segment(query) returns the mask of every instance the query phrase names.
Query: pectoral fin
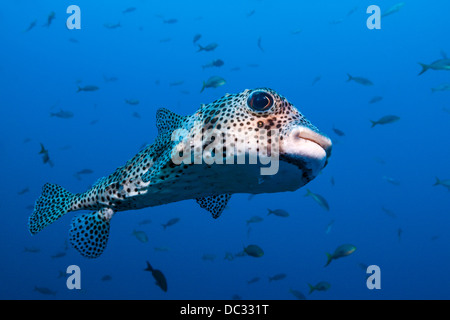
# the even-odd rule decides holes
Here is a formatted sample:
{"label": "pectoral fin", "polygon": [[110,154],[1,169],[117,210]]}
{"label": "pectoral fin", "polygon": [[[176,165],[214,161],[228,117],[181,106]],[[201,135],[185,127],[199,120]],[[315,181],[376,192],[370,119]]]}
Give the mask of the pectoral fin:
{"label": "pectoral fin", "polygon": [[197,198],[196,200],[198,204],[199,204],[201,208],[205,209],[211,213],[213,218],[216,219],[220,216],[223,211],[228,203],[229,199],[231,198],[231,194],[220,194],[222,195],[209,196],[201,198]]}

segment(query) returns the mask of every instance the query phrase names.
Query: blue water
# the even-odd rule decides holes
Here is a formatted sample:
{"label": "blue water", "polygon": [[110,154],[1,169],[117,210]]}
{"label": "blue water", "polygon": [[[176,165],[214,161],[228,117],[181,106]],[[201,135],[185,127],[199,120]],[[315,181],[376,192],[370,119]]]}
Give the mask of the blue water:
{"label": "blue water", "polygon": [[[256,1],[147,1],[26,1],[3,2],[0,11],[0,44],[1,152],[0,295],[1,299],[230,299],[236,295],[244,299],[295,299],[288,289],[300,290],[308,299],[449,299],[450,265],[450,192],[442,186],[433,186],[436,177],[449,180],[450,92],[431,93],[430,89],[450,81],[450,72],[430,70],[420,76],[420,62],[430,63],[441,58],[441,51],[450,54],[448,17],[449,1],[407,1],[398,12],[381,19],[381,30],[369,30],[366,25],[368,5],[378,4],[383,12],[399,1]],[[308,119],[334,140],[333,154],[326,169],[306,187],[326,198],[331,210],[327,211],[306,195],[305,187],[294,192],[258,195],[249,200],[247,193],[234,195],[220,219],[214,220],[192,200],[117,214],[112,220],[109,244],[101,257],[87,260],[68,244],[68,232],[74,213],[69,213],[33,237],[26,222],[45,182],[58,184],[73,192],[83,192],[100,177],[110,174],[156,137],[155,111],[162,106],[182,115],[193,114],[201,103],[208,103],[226,94],[259,87],[271,87],[292,102]],[[325,269],[326,253],[347,242],[358,248],[349,256],[334,261]],[[264,251],[264,257],[236,257],[232,262],[224,259],[226,252],[238,253],[248,244],[258,244]],[[361,264],[381,267],[381,289],[369,290],[366,285],[367,275]],[[71,264],[81,268],[81,290],[67,290],[65,272]],[[73,3],[81,8],[81,30],[66,29],[67,7]],[[150,273],[144,271],[147,261],[164,273],[169,287],[166,293],[156,286]],[[200,92],[202,82],[214,74],[226,78],[227,84]],[[370,122],[390,113],[400,117],[399,122],[370,128]],[[192,37],[202,34],[199,44],[218,43],[216,51],[198,53]],[[329,291],[309,293],[308,285],[324,281],[331,283]],[[373,87],[347,81],[347,73],[371,79]],[[54,168],[42,162],[40,142],[48,149]],[[289,218],[267,216],[267,208],[287,210]],[[49,115],[61,109],[71,111],[75,117],[66,120]],[[141,243],[132,234],[133,230],[145,231],[150,241]],[[96,85],[99,91],[76,93],[77,86]],[[221,58],[225,66],[204,69],[200,66]],[[245,221],[256,214],[265,220],[248,228]],[[181,221],[165,230],[160,225],[177,216]],[[73,174],[87,167],[94,172],[77,179]],[[42,27],[53,10],[56,16],[49,27]],[[268,276],[284,273],[286,278],[268,282]],[[57,292],[53,296],[34,290],[42,287]],[[109,29],[103,25],[120,22],[121,28]],[[124,99],[139,99],[137,106],[126,104]],[[204,254],[216,255],[214,261],[202,260]],[[376,95],[384,99],[374,104],[367,103]],[[342,138],[334,133],[333,126],[345,132]],[[261,277],[257,283],[246,284],[253,277]],[[25,248],[39,249],[38,253],[24,252]],[[164,19],[178,19],[177,23],[163,23]],[[333,219],[334,224],[328,234],[325,229]],[[35,19],[36,27],[24,32]],[[133,12],[121,13],[129,7],[137,8]],[[259,37],[264,53],[256,46]],[[166,247],[167,251],[156,251],[154,247]],[[396,214],[389,217],[383,207]],[[106,83],[104,77],[118,79]],[[390,183],[385,177],[395,179],[396,184]],[[148,218],[152,223],[138,225]],[[112,280],[101,281],[108,274]],[[178,87],[169,84],[183,81]]]}

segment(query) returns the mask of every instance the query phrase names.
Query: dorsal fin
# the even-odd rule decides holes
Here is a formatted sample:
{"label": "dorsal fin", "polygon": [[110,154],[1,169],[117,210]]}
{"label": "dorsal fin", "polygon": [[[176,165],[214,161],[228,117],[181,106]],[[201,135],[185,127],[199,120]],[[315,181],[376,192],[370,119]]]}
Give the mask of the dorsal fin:
{"label": "dorsal fin", "polygon": [[164,108],[161,108],[157,110],[156,115],[156,125],[158,130],[158,134],[161,134],[167,132],[171,132],[180,127],[184,117],[177,114],[169,110]]}
{"label": "dorsal fin", "polygon": [[220,194],[222,195],[209,196],[201,198],[197,198],[196,200],[198,204],[199,204],[201,208],[205,209],[211,213],[213,218],[216,219],[220,216],[223,211],[228,203],[229,199],[231,198],[231,194]]}

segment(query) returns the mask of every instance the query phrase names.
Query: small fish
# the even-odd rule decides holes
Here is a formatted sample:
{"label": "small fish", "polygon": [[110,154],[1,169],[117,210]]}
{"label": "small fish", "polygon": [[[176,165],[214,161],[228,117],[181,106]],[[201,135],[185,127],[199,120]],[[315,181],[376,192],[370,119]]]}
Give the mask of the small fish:
{"label": "small fish", "polygon": [[244,252],[248,255],[254,257],[261,257],[264,255],[264,251],[259,246],[255,245],[249,245],[246,247],[244,247]]}
{"label": "small fish", "polygon": [[377,125],[383,125],[393,123],[401,119],[399,117],[395,115],[387,115],[385,116],[376,121],[370,120],[370,121],[372,124],[371,128],[375,127]]}
{"label": "small fish", "polygon": [[314,286],[308,283],[308,285],[310,289],[309,294],[310,294],[314,291],[325,291],[329,290],[331,286],[328,282],[323,281],[318,283]]}
{"label": "small fish", "polygon": [[439,87],[433,88],[431,89],[432,93],[442,91],[450,91],[450,83],[445,83],[438,86]]}
{"label": "small fish", "polygon": [[106,275],[102,277],[101,280],[102,281],[111,281],[112,279],[113,278],[109,275]]}
{"label": "small fish", "polygon": [[168,38],[164,38],[159,40],[160,43],[166,43],[171,41],[173,39],[169,37]]}
{"label": "small fish", "polygon": [[93,172],[93,170],[89,169],[83,169],[75,173],[78,175],[87,174],[92,174]]}
{"label": "small fish", "polygon": [[242,300],[242,297],[241,296],[237,294],[233,294],[231,298],[231,300]]}
{"label": "small fish", "polygon": [[384,211],[383,212],[387,213],[385,214],[392,218],[396,218],[396,216],[394,212],[384,207],[380,208]]}
{"label": "small fish", "polygon": [[144,225],[150,224],[151,222],[151,220],[150,219],[146,219],[141,221],[138,223],[139,226]]}
{"label": "small fish", "polygon": [[442,110],[445,112],[450,114],[450,108],[443,107]]}
{"label": "small fish", "polygon": [[269,282],[272,281],[278,281],[283,279],[286,278],[287,275],[285,273],[281,273],[270,277],[270,275],[268,278]]}
{"label": "small fish", "polygon": [[301,33],[302,31],[303,30],[299,28],[299,29],[292,30],[291,33],[292,35],[296,35]]}
{"label": "small fish", "polygon": [[222,78],[218,76],[212,76],[205,82],[204,80],[202,88],[200,92],[200,93],[204,91],[205,88],[216,88],[225,85],[226,83],[225,79]]}
{"label": "small fish", "polygon": [[321,80],[321,76],[320,75],[316,77],[315,77],[312,82],[311,86],[314,86],[317,82]]}
{"label": "small fish", "polygon": [[60,111],[54,113],[50,113],[51,118],[52,117],[56,117],[64,119],[69,119],[74,117],[74,113],[70,111],[60,109]]}
{"label": "small fish", "polygon": [[211,51],[215,50],[218,46],[218,44],[216,43],[211,43],[207,45],[208,46],[203,47],[199,44],[198,43],[199,50],[196,52],[205,51]]}
{"label": "small fish", "polygon": [[49,154],[47,148],[46,150],[44,146],[41,142],[41,149],[39,153],[40,154],[42,154],[43,163],[45,164],[48,163],[52,168],[54,165],[53,163],[50,159]]}
{"label": "small fish", "polygon": [[23,189],[16,194],[21,195],[22,195],[29,192],[29,190],[30,192],[29,187],[27,187]]}
{"label": "small fish", "polygon": [[71,37],[71,38],[68,39],[68,41],[75,44],[79,43],[79,40],[76,39]]}
{"label": "small fish", "polygon": [[255,14],[256,10],[253,10],[248,13],[246,15],[247,18],[250,17]]}
{"label": "small fish", "polygon": [[381,96],[375,96],[369,100],[369,104],[373,104],[378,102],[382,100],[384,98]]}
{"label": "small fish", "polygon": [[294,290],[290,288],[289,291],[292,295],[293,295],[299,300],[306,300],[306,298],[304,294],[297,290]]}
{"label": "small fish", "polygon": [[79,180],[81,180],[81,175],[93,174],[92,173],[94,172],[90,169],[84,169],[82,170],[81,170],[75,173],[74,176]]}
{"label": "small fish", "polygon": [[272,214],[280,217],[288,217],[289,215],[290,214],[286,211],[282,209],[276,209],[274,210],[268,209],[268,215]]}
{"label": "small fish", "polygon": [[329,204],[328,203],[324,197],[318,194],[312,192],[308,189],[307,188],[307,192],[305,196],[310,196],[323,208],[328,211],[330,210]]}
{"label": "small fish", "polygon": [[163,252],[168,252],[170,250],[169,247],[164,247],[164,246],[162,247],[154,247],[155,252],[156,251]]}
{"label": "small fish", "polygon": [[34,247],[25,247],[23,251],[23,252],[36,253],[40,252],[40,248]]}
{"label": "small fish", "polygon": [[53,19],[54,21],[55,17],[55,12],[53,11],[48,15],[47,22],[47,23],[42,26],[45,27],[49,27]]}
{"label": "small fish", "polygon": [[35,27],[37,23],[37,20],[34,20],[34,21],[30,23],[30,24],[26,30],[23,32],[27,32],[29,31]]}
{"label": "small fish", "polygon": [[193,39],[193,43],[195,46],[196,42],[203,36],[201,34],[196,34]]}
{"label": "small fish", "polygon": [[132,235],[136,237],[136,239],[143,243],[147,243],[148,241],[148,237],[146,233],[142,231],[139,231],[133,230]]}
{"label": "small fish", "polygon": [[78,90],[76,92],[84,91],[89,92],[96,91],[100,88],[94,85],[88,85],[83,87],[78,86]]}
{"label": "small fish", "polygon": [[349,74],[347,74],[348,77],[347,82],[353,81],[360,84],[367,86],[372,86],[373,84],[369,79],[361,77],[354,77]]}
{"label": "small fish", "polygon": [[160,287],[164,292],[167,292],[167,282],[165,277],[161,271],[159,270],[153,269],[149,262],[147,260],[147,268],[143,270],[145,271],[149,271],[151,272],[153,277],[156,281],[156,285]]}
{"label": "small fish", "polygon": [[219,59],[215,60],[213,60],[213,61],[207,64],[202,66],[203,69],[207,68],[216,67],[220,67],[224,65],[224,64],[223,60]]}
{"label": "small fish", "polygon": [[50,288],[43,287],[39,287],[35,286],[34,289],[34,291],[36,291],[42,294],[47,295],[56,295],[56,292],[49,289]]}
{"label": "small fish", "polygon": [[214,261],[216,259],[216,255],[214,254],[205,254],[202,256],[202,260],[207,261]]}
{"label": "small fish", "polygon": [[130,7],[121,12],[124,14],[132,12],[133,12],[137,9],[134,7]]}
{"label": "small fish", "polygon": [[345,133],[341,130],[334,127],[332,129],[337,135],[343,137],[341,136],[345,136]]}
{"label": "small fish", "polygon": [[226,260],[230,261],[234,260],[234,257],[232,253],[230,252],[226,252],[225,255],[224,260]]}
{"label": "small fish", "polygon": [[252,284],[258,282],[260,279],[260,277],[255,277],[247,281],[247,284]]}
{"label": "small fish", "polygon": [[104,27],[108,29],[115,29],[121,27],[121,25],[119,21],[118,23],[114,24],[104,24]]}
{"label": "small fish", "polygon": [[357,11],[358,9],[358,7],[356,6],[354,7],[347,13],[347,17],[351,15]]}
{"label": "small fish", "polygon": [[381,17],[385,17],[397,12],[406,4],[403,2],[401,2],[388,9],[388,10],[381,14]]}
{"label": "small fish", "polygon": [[103,74],[103,78],[105,82],[115,82],[119,79],[118,78],[113,76],[109,77],[108,77],[104,75]]}
{"label": "small fish", "polygon": [[331,220],[328,224],[326,228],[326,229],[325,233],[328,234],[329,234],[330,230],[331,231],[333,224],[334,226],[335,221],[333,220]]}
{"label": "small fish", "polygon": [[129,104],[130,105],[137,105],[141,102],[139,100],[135,99],[125,99],[125,103]]}
{"label": "small fish", "polygon": [[164,228],[165,230],[168,227],[173,225],[177,223],[178,221],[179,223],[180,218],[173,218],[169,220],[166,224],[162,224],[162,225]]}
{"label": "small fish", "polygon": [[340,258],[345,257],[355,252],[356,248],[354,245],[349,244],[345,244],[338,247],[333,254],[326,253],[327,257],[327,262],[325,266],[324,267],[328,266],[331,262],[333,260],[339,259]]}
{"label": "small fish", "polygon": [[264,221],[262,220],[264,219],[258,216],[254,216],[252,217],[248,220],[246,222],[248,226],[251,223],[256,223]]}
{"label": "small fish", "polygon": [[430,64],[424,64],[419,62],[422,68],[421,72],[417,75],[421,75],[425,72],[430,69],[435,70],[444,70],[449,71],[450,69],[450,59],[446,58],[445,58],[434,61]]}
{"label": "small fish", "polygon": [[333,176],[330,177],[330,182],[333,187],[335,184],[335,180]]}
{"label": "small fish", "polygon": [[178,81],[171,82],[170,81],[169,86],[178,86],[183,84],[185,82],[182,80]]}
{"label": "small fish", "polygon": [[397,233],[398,239],[400,243],[401,240],[401,236],[403,232],[404,231],[400,228],[398,228]]}
{"label": "small fish", "polygon": [[264,52],[264,50],[261,44],[262,39],[260,36],[257,41],[257,45],[259,49],[263,52]]}
{"label": "small fish", "polygon": [[398,186],[400,185],[400,181],[399,181],[394,178],[386,176],[383,176],[383,179],[392,184]]}
{"label": "small fish", "polygon": [[137,112],[133,112],[132,116],[138,119],[142,118],[141,117],[141,115]]}
{"label": "small fish", "polygon": [[50,257],[53,259],[58,258],[60,258],[66,256],[66,252],[58,252]]}
{"label": "small fish", "polygon": [[436,181],[433,185],[433,186],[437,186],[440,185],[447,188],[450,192],[450,179],[442,180],[441,180],[437,177],[436,176]]}
{"label": "small fish", "polygon": [[335,25],[342,23],[344,20],[345,19],[338,19],[330,21],[330,24]]}
{"label": "small fish", "polygon": [[174,24],[178,22],[178,19],[171,18],[173,19],[169,19],[163,20],[163,23],[170,24]]}

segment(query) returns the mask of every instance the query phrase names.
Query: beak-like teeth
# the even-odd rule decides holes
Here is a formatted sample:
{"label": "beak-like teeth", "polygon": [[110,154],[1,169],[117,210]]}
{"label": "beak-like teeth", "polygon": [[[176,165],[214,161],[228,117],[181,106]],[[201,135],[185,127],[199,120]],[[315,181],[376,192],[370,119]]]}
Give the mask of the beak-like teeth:
{"label": "beak-like teeth", "polygon": [[325,151],[327,155],[327,159],[331,154],[332,145],[332,141],[327,137],[306,127],[300,127],[294,131],[293,134],[295,134],[298,138],[308,140],[313,142],[317,144],[322,147]]}

